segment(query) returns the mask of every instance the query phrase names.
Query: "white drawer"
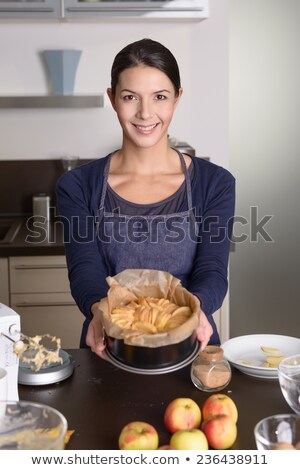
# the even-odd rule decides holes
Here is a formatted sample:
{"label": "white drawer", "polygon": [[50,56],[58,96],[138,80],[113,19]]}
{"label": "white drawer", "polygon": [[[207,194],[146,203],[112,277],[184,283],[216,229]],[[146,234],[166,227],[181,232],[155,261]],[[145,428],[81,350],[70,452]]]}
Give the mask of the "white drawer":
{"label": "white drawer", "polygon": [[39,334],[50,334],[61,338],[61,345],[63,349],[68,348],[79,348],[81,330],[84,319],[84,315],[80,312],[70,294],[66,293],[58,293],[56,294],[11,294],[11,308],[20,315],[21,323],[21,331],[28,336],[33,336]]}
{"label": "white drawer", "polygon": [[70,290],[66,261],[64,256],[35,256],[29,257],[11,257],[9,262],[10,264],[10,293],[40,293],[63,292],[69,292]]}

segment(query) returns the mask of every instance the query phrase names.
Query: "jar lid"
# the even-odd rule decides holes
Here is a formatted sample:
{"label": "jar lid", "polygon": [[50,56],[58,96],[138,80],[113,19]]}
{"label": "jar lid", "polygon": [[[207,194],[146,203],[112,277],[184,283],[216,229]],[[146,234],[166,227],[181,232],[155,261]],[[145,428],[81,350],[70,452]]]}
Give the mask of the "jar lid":
{"label": "jar lid", "polygon": [[217,361],[222,359],[223,358],[223,354],[224,352],[222,348],[218,346],[210,345],[212,346],[207,346],[203,351],[199,353],[199,356],[208,361]]}

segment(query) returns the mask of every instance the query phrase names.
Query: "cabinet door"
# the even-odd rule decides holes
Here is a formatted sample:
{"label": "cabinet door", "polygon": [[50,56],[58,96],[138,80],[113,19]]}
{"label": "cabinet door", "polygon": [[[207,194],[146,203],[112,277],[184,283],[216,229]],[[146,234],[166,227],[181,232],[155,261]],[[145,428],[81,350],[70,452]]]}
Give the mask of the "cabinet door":
{"label": "cabinet door", "polygon": [[216,311],[213,315],[214,320],[216,324],[219,333],[221,344],[229,339],[229,305],[228,294],[227,294],[220,309]]}
{"label": "cabinet door", "polygon": [[10,1],[0,0],[0,18],[5,18],[9,19],[18,18],[59,18],[61,11],[61,0],[8,0]]}
{"label": "cabinet door", "polygon": [[9,285],[8,264],[8,259],[6,258],[0,258],[0,303],[2,303],[8,306],[9,304]]}
{"label": "cabinet door", "polygon": [[63,349],[74,348],[79,348],[81,330],[84,319],[83,314],[79,311],[70,294],[64,293],[56,294],[11,294],[11,308],[20,315],[21,327],[21,331],[28,336],[33,336],[39,334],[50,334],[61,338],[61,346]]}
{"label": "cabinet door", "polygon": [[25,257],[11,257],[9,262],[10,264],[10,289],[11,293],[50,293],[69,292],[70,290],[67,270],[65,256],[27,256]]}

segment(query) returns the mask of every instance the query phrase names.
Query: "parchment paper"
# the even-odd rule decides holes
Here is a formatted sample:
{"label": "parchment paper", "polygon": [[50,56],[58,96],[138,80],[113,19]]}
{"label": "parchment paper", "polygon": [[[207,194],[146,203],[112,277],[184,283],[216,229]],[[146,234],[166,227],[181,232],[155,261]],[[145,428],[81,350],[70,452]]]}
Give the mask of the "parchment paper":
{"label": "parchment paper", "polygon": [[[155,270],[127,269],[114,276],[105,278],[110,288],[109,288],[107,297],[101,300],[99,308],[101,312],[102,321],[106,334],[111,337],[119,339],[123,339],[125,344],[149,347],[158,347],[180,342],[190,336],[197,327],[199,323],[200,309],[200,304],[199,299],[182,286],[180,280],[173,276],[167,272]],[[143,296],[149,296],[159,298],[166,298],[180,306],[189,306],[192,312],[191,316],[186,322],[179,326],[166,332],[154,334],[147,334],[143,332],[127,329],[123,329],[111,321],[111,310],[117,306],[126,305],[131,301]]]}

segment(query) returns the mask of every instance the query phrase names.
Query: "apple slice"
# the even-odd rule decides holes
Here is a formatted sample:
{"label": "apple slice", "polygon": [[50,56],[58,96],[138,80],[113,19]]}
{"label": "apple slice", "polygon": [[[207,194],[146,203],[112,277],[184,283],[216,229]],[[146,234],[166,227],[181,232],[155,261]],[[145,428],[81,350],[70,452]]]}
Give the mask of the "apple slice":
{"label": "apple slice", "polygon": [[271,354],[279,355],[280,354],[280,350],[278,348],[274,348],[263,346],[261,346],[261,349],[264,353]]}

